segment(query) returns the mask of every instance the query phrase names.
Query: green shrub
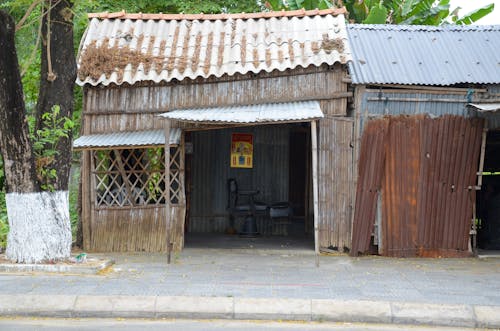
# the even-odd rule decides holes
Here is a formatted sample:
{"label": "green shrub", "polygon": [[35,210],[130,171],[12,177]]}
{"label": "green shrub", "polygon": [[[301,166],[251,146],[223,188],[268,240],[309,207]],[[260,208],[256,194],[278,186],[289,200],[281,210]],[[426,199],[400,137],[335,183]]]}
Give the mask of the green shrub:
{"label": "green shrub", "polygon": [[7,213],[5,199],[5,193],[2,189],[0,192],[0,246],[1,250],[4,250],[6,246],[7,240],[7,236],[9,229],[7,218]]}

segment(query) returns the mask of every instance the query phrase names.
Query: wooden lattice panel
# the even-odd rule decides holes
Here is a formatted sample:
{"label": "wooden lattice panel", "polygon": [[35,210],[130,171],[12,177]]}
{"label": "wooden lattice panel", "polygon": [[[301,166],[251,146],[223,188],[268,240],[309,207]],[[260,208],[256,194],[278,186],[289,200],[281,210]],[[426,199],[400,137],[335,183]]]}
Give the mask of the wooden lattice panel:
{"label": "wooden lattice panel", "polygon": [[[93,174],[95,182],[95,202],[97,207],[112,207],[157,205],[164,204],[166,195],[165,184],[165,161],[164,148],[144,148],[138,149],[92,150]],[[181,149],[177,147],[170,147],[170,178],[169,183],[171,204],[179,203],[182,190],[180,178],[180,167]]]}

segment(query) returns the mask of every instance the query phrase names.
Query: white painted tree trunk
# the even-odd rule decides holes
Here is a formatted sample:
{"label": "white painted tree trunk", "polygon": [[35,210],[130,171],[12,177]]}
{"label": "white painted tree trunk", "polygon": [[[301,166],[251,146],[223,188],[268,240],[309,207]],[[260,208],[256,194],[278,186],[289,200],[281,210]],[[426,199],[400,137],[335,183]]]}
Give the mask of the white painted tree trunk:
{"label": "white painted tree trunk", "polygon": [[6,257],[11,260],[20,263],[39,263],[43,261],[67,259],[71,252],[72,237],[69,213],[68,191],[58,191],[56,192],[16,193],[9,193],[5,196],[10,229],[7,240]]}

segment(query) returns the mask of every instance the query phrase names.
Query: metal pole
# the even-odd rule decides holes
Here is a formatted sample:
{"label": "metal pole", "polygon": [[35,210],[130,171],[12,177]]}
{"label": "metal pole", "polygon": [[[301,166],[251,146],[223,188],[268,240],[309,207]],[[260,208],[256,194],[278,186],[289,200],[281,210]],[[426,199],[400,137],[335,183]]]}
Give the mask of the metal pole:
{"label": "metal pole", "polygon": [[313,187],[314,225],[314,235],[315,247],[316,263],[316,267],[319,267],[319,230],[318,226],[319,220],[319,213],[318,190],[318,162],[317,158],[318,153],[317,142],[317,126],[316,121],[311,121],[311,138],[312,160],[312,167]]}

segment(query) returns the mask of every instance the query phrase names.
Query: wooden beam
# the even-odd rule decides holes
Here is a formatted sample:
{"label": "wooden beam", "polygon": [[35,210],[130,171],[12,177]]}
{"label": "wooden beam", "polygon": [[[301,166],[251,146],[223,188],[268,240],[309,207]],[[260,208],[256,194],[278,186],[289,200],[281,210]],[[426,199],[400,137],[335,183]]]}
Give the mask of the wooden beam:
{"label": "wooden beam", "polygon": [[171,240],[171,214],[170,191],[170,148],[169,144],[170,132],[170,120],[166,119],[164,128],[165,140],[165,187],[166,192],[165,192],[166,224],[166,240],[167,260],[167,264],[171,264],[171,247],[172,249]]}
{"label": "wooden beam", "polygon": [[316,121],[311,121],[311,138],[312,160],[312,169],[313,185],[314,225],[315,255],[316,253],[316,267],[319,267],[319,230],[318,226],[319,222],[319,213],[318,190],[318,157],[317,134],[317,125]]}

